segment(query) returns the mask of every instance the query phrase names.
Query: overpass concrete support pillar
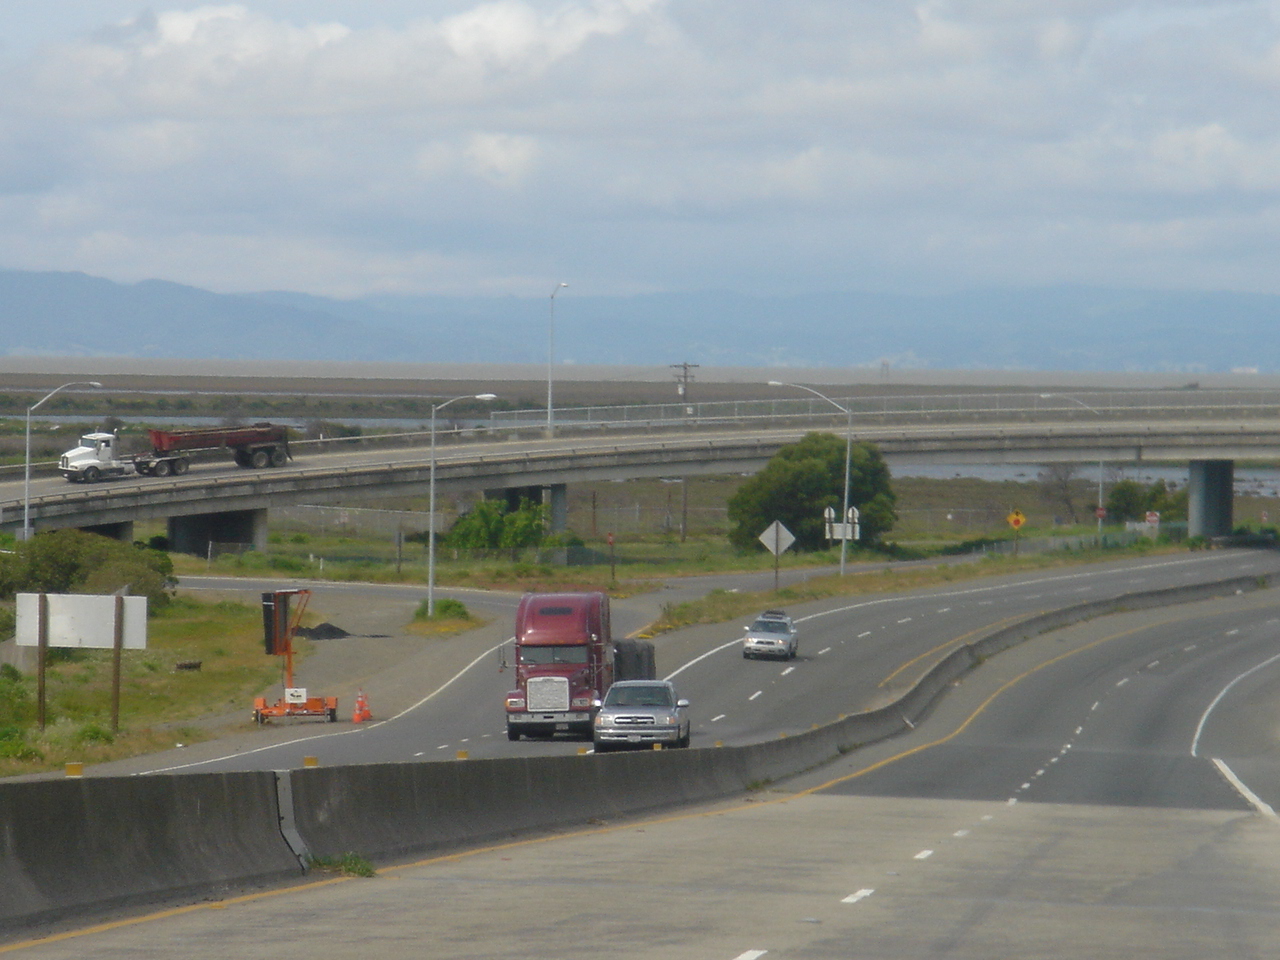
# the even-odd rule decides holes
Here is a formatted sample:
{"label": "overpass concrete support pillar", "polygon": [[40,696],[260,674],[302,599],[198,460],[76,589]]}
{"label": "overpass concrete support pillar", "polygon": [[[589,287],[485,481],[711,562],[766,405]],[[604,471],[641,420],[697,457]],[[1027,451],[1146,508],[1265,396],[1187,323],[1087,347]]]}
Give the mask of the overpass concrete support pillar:
{"label": "overpass concrete support pillar", "polygon": [[212,544],[215,552],[223,545],[236,544],[242,549],[266,550],[268,527],[266,509],[252,510],[170,517],[166,525],[170,549],[177,552],[208,556]]}
{"label": "overpass concrete support pillar", "polygon": [[551,533],[564,533],[567,529],[568,503],[567,484],[555,484],[548,487],[546,503],[548,507],[549,529]]}
{"label": "overpass concrete support pillar", "polygon": [[1188,531],[1190,536],[1214,537],[1231,534],[1233,524],[1233,496],[1234,462],[1230,460],[1192,460],[1190,464],[1189,476]]}

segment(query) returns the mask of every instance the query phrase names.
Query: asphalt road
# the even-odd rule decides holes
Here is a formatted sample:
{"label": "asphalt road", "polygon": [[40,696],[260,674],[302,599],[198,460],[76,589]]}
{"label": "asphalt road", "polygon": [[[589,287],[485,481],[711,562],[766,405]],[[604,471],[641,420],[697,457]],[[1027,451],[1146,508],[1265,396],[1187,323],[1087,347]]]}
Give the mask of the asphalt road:
{"label": "asphalt road", "polygon": [[1178,607],[1109,616],[1038,637],[990,660],[959,683],[912,733],[855,752],[815,772],[736,801],[635,821],[612,823],[385,868],[371,880],[337,880],[124,921],[54,939],[0,947],[36,959],[181,956],[194,960],[265,954],[278,958],[594,958],[609,952],[644,958],[751,960],[814,958],[1249,958],[1275,956],[1280,948],[1280,824],[1267,808],[1265,777],[1247,785],[1236,768],[1276,769],[1276,636],[1280,597],[1265,591]]}
{"label": "asphalt road", "polygon": [[[1274,571],[1280,567],[1280,554],[1267,551],[1212,551],[974,581],[908,594],[830,600],[791,608],[800,628],[800,656],[790,663],[743,659],[739,645],[742,623],[699,627],[660,636],[656,641],[659,674],[672,678],[691,705],[694,747],[755,742],[797,732],[894,699],[942,655],[974,634],[1024,615],[1137,591]],[[574,739],[507,742],[501,703],[511,684],[508,638],[516,597],[491,598],[495,620],[487,629],[449,642],[447,660],[420,655],[390,666],[389,699],[372,696],[377,723],[283,724],[230,739],[89,769],[89,775],[154,772],[277,769],[301,766],[305,757],[315,757],[323,766],[452,758],[464,750],[471,759],[517,755],[573,753],[590,746]],[[658,593],[615,603],[615,632],[625,634],[653,618],[666,596]],[[364,600],[384,606],[393,592],[407,605],[414,594],[403,588],[374,587]],[[362,597],[359,587],[316,585],[318,604],[336,588]],[[356,639],[353,659],[371,655],[378,641]],[[324,655],[340,661],[346,640],[330,640]],[[268,585],[252,584],[251,597]]]}

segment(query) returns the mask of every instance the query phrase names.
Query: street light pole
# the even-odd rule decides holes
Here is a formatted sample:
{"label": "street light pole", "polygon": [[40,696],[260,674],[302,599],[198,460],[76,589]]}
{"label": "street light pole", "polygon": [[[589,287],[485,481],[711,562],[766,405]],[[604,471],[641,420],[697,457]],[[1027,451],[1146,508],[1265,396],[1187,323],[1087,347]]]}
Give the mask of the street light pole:
{"label": "street light pole", "polygon": [[[777,381],[769,381],[767,385],[777,387],[789,387],[806,391],[826,401],[846,414],[847,420],[842,509],[841,520],[841,532],[846,534],[849,520],[850,470],[851,461],[852,411],[824,394],[808,386]],[[847,537],[842,535],[840,557],[840,575],[844,576],[846,568],[847,544]]]}
{"label": "street light pole", "polygon": [[27,409],[26,416],[25,443],[23,513],[23,521],[20,539],[25,540],[30,539],[32,532],[30,521],[30,484],[31,462],[31,417],[33,412],[48,400],[61,391],[73,386],[88,386],[94,388],[102,388],[102,383],[95,381],[78,381],[61,384]]}
{"label": "street light pole", "polygon": [[550,295],[547,377],[547,410],[546,431],[549,439],[553,434],[554,428],[553,415],[553,373],[554,351],[554,312],[555,298],[560,289],[568,287],[568,282],[560,282],[553,289]]}
{"label": "street light pole", "polygon": [[436,418],[437,412],[450,404],[463,399],[471,399],[489,401],[496,399],[496,395],[491,393],[474,395],[461,395],[432,406],[431,417],[430,443],[429,498],[428,563],[428,585],[427,614],[429,618],[434,615],[435,555],[435,542],[436,512],[435,508],[436,460]]}

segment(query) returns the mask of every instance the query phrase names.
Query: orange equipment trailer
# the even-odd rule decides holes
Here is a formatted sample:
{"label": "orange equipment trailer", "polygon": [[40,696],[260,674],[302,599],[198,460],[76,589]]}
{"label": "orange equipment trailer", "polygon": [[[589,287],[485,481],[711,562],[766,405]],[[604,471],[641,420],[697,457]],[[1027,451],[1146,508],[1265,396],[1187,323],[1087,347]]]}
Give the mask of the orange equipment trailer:
{"label": "orange equipment trailer", "polygon": [[[264,724],[267,719],[287,717],[325,717],[330,723],[337,720],[338,697],[309,697],[305,688],[295,687],[293,665],[293,639],[311,592],[305,588],[262,593],[264,636],[267,654],[284,656],[284,697],[269,706],[265,698],[255,698],[253,717],[258,724]],[[300,601],[291,616],[289,599],[294,596],[300,597]]]}

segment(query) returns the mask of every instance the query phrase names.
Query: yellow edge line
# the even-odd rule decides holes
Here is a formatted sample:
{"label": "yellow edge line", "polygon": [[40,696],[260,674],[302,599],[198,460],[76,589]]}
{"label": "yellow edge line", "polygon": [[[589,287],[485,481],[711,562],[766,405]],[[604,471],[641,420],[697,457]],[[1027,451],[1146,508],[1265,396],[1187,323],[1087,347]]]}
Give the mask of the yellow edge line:
{"label": "yellow edge line", "polygon": [[[1149,629],[1156,624],[1147,624],[1099,639],[1043,662],[1006,682],[988,697],[952,732],[936,740],[906,750],[856,771],[815,786],[779,797],[694,813],[684,813],[612,826],[597,827],[464,850],[397,865],[391,869],[400,870],[458,861],[478,855],[515,849],[550,842],[611,833],[641,827],[733,813],[812,795],[952,740],[967,728],[1001,694],[1040,670],[1107,642]],[[298,893],[356,879],[343,876],[267,891],[253,893],[212,903],[195,904],[48,936],[0,946],[0,954],[183,915],[202,910],[221,909],[235,904],[253,902],[279,895]]]}
{"label": "yellow edge line", "polygon": [[1010,616],[991,624],[987,624],[976,628],[958,637],[950,639],[904,663],[880,682],[878,687],[885,687],[896,677],[911,666],[952,646],[964,643],[967,639],[985,631],[993,631],[1020,619],[1033,617],[1041,614],[1027,614]]}

